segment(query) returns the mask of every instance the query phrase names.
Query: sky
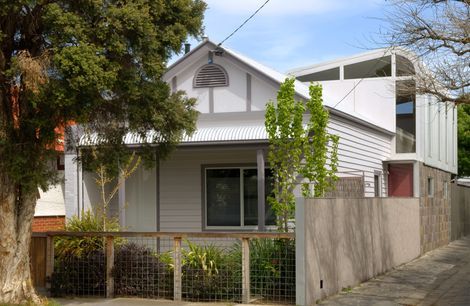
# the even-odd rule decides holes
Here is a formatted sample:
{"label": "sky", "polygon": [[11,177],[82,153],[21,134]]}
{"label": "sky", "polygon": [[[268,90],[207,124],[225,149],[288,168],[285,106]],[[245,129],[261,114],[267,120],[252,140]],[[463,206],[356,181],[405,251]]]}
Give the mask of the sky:
{"label": "sky", "polygon": [[[386,11],[390,9],[385,0],[270,0],[262,10],[232,37],[222,45],[228,47],[280,72],[285,72],[292,69],[363,52],[378,47],[377,39],[379,31],[385,27],[386,23],[382,20]],[[208,7],[206,11],[204,23],[206,36],[215,43],[219,43],[234,30],[259,7],[267,0],[206,0]],[[193,48],[200,42],[191,38],[190,42]],[[172,57],[171,63],[182,55]]]}

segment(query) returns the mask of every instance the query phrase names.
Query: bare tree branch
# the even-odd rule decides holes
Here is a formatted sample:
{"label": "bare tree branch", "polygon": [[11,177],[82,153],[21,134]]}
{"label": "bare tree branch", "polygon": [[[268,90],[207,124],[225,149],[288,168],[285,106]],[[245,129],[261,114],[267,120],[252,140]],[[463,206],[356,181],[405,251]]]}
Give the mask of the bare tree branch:
{"label": "bare tree branch", "polygon": [[452,1],[436,0],[391,0],[391,10],[386,19],[389,28],[382,31],[383,41],[389,46],[401,46],[413,51],[424,64],[416,78],[416,92],[422,94],[430,94],[442,101],[470,104],[469,94],[470,80],[470,0],[456,0]]}

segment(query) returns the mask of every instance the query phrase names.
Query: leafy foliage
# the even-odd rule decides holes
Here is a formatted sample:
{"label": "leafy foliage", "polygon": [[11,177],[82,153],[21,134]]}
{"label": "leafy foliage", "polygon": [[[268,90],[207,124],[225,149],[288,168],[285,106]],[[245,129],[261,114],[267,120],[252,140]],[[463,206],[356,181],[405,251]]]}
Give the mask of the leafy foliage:
{"label": "leafy foliage", "polygon": [[[182,295],[185,300],[196,301],[207,301],[222,300],[240,301],[242,294],[242,260],[241,243],[236,243],[227,247],[222,247],[185,241],[182,250]],[[115,264],[113,272],[116,294],[120,296],[130,296],[171,298],[173,294],[173,275],[174,271],[173,252],[169,251],[158,253],[153,249],[137,243],[126,242],[115,248]],[[250,278],[252,295],[262,298],[269,302],[273,300],[283,299],[292,301],[295,297],[295,241],[280,239],[252,239],[250,243]],[[105,295],[105,261],[103,248],[88,249],[78,257],[75,252],[69,252],[67,256],[56,257],[55,271],[52,278],[52,292],[54,296],[71,295]]]}
{"label": "leafy foliage", "polygon": [[252,286],[252,291],[254,295],[267,296],[295,297],[295,241],[283,239],[254,239],[250,241],[250,279]]}
{"label": "leafy foliage", "polygon": [[54,267],[54,271],[51,278],[51,295],[55,297],[60,296],[66,296],[70,295],[83,296],[97,295],[104,296],[106,287],[105,274],[106,276],[106,263],[104,251],[102,248],[93,249],[89,248],[78,256],[76,252],[71,252],[58,256],[55,261]]}
{"label": "leafy foliage", "polygon": [[470,176],[470,105],[459,105],[458,108],[458,171],[458,176]]}
{"label": "leafy foliage", "polygon": [[117,248],[115,255],[115,265],[113,273],[115,280],[115,291],[117,295],[126,296],[158,297],[163,298],[169,298],[173,296],[173,272],[169,265],[162,260],[159,256],[148,247],[134,243],[127,243]]}
{"label": "leafy foliage", "polygon": [[[47,162],[55,155],[54,146],[58,136],[54,129],[71,121],[84,125],[88,131],[96,132],[107,146],[100,150],[100,159],[115,164],[125,152],[122,137],[129,131],[143,136],[149,130],[159,131],[159,138],[149,141],[162,143],[157,154],[164,158],[185,133],[191,134],[194,130],[197,113],[194,109],[195,100],[186,98],[182,92],[171,94],[168,85],[161,79],[171,54],[181,51],[182,45],[189,35],[198,36],[202,34],[203,13],[206,6],[202,0],[181,0],[97,1],[79,0],[23,1],[2,1],[0,12],[0,89],[0,170],[26,191],[34,192],[38,186],[46,188],[56,177]],[[155,156],[148,149],[141,152],[147,161],[155,160]]]}
{"label": "leafy foliage", "polygon": [[[79,257],[83,255],[89,254],[97,250],[102,250],[104,247],[104,238],[100,237],[57,237],[55,240],[55,254],[59,257],[65,257],[71,255]],[[65,231],[78,232],[103,232],[105,227],[107,231],[119,231],[120,229],[119,221],[114,218],[107,218],[102,215],[95,215],[90,211],[86,211],[82,213],[81,217],[75,216],[69,219],[65,226]],[[118,245],[122,243],[123,239],[117,239],[114,243]]]}
{"label": "leafy foliage", "polygon": [[[268,158],[274,177],[274,196],[267,198],[278,218],[278,228],[284,231],[288,231],[288,220],[294,217],[295,203],[294,189],[303,179],[302,192],[303,196],[322,196],[335,183],[338,160],[337,153],[339,138],[327,132],[328,112],[323,106],[321,85],[310,85],[310,99],[306,103],[295,100],[295,92],[294,85],[295,79],[291,78],[282,83],[278,92],[277,103],[270,101],[267,105],[265,119],[265,123],[270,142]],[[307,111],[309,114],[306,129],[303,122]],[[312,194],[311,184],[315,186]]]}
{"label": "leafy foliage", "polygon": [[[189,36],[201,36],[203,15],[206,5],[202,0],[106,0],[58,0],[36,1],[24,0],[12,1],[0,0],[0,193],[5,195],[0,202],[3,210],[14,211],[0,226],[0,240],[4,241],[7,234],[12,242],[8,247],[13,251],[5,253],[4,263],[19,255],[27,259],[27,251],[22,243],[30,229],[38,187],[47,190],[50,185],[58,181],[57,171],[54,165],[58,135],[56,129],[75,122],[86,132],[96,133],[100,143],[95,164],[116,165],[131,154],[123,143],[123,136],[131,132],[147,141],[139,152],[145,166],[168,155],[185,134],[189,135],[194,131],[197,112],[194,108],[195,100],[187,98],[182,92],[172,93],[162,78],[171,55],[181,50],[182,44]],[[6,288],[11,294],[0,294],[2,301],[38,300],[28,278],[29,273],[22,273],[27,267],[18,264],[9,277],[20,280],[12,283],[8,278],[1,278],[0,288]],[[153,139],[145,137],[148,131],[159,132]],[[82,153],[84,161],[90,160],[90,150]],[[76,141],[77,136],[70,133],[67,139]],[[112,172],[117,167],[107,167]]]}
{"label": "leafy foliage", "polygon": [[211,244],[199,245],[186,240],[187,248],[182,248],[182,271],[183,275],[182,279],[183,287],[187,290],[183,290],[183,296],[189,300],[200,301],[207,301],[227,298],[232,299],[236,299],[241,296],[241,278],[240,269],[241,257],[239,258],[221,248]]}

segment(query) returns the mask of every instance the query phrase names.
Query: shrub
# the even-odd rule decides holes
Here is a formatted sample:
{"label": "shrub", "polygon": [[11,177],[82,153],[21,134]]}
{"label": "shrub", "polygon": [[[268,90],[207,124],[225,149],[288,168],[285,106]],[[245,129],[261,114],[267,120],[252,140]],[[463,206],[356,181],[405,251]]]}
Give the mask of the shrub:
{"label": "shrub", "polygon": [[[97,250],[102,250],[104,247],[104,243],[105,239],[102,237],[64,237],[55,237],[55,254],[60,258],[64,256],[73,255],[80,257],[84,254],[89,254]],[[107,231],[120,231],[119,221],[115,218],[104,218],[99,215],[95,215],[90,211],[85,211],[81,217],[74,216],[68,220],[65,227],[65,231],[76,232],[103,232],[104,226],[105,222]],[[115,245],[118,245],[124,241],[121,239],[115,239]]]}
{"label": "shrub", "polygon": [[57,296],[77,295],[79,296],[98,295],[105,296],[105,273],[106,265],[104,253],[102,249],[98,249],[77,255],[72,252],[64,254],[57,258],[55,262],[54,272],[51,278],[51,296]]}
{"label": "shrub", "polygon": [[295,241],[284,239],[254,239],[250,241],[250,278],[252,294],[256,295],[269,297],[278,299],[283,298],[289,299],[295,297]]}
{"label": "shrub", "polygon": [[[106,265],[104,249],[105,238],[101,237],[64,237],[56,237],[54,242],[55,248],[55,257],[54,272],[51,278],[51,293],[53,296],[74,295],[105,295],[105,272]],[[119,231],[119,224],[116,218],[105,218],[95,215],[90,211],[85,211],[80,218],[76,216],[69,219],[64,230],[72,232],[102,232],[106,223],[106,227],[108,231]],[[115,246],[125,243],[123,239],[115,239]]]}
{"label": "shrub", "polygon": [[117,248],[115,254],[115,264],[113,273],[115,280],[115,291],[117,295],[149,297],[173,297],[173,273],[169,265],[162,261],[157,254],[147,247],[134,243],[128,243]]}
{"label": "shrub", "polygon": [[214,245],[206,245],[202,246],[186,241],[187,249],[182,249],[182,277],[183,297],[188,300],[199,301],[222,300],[240,300],[241,294],[241,274],[237,272],[241,269],[240,262],[233,261],[234,257],[220,248]]}

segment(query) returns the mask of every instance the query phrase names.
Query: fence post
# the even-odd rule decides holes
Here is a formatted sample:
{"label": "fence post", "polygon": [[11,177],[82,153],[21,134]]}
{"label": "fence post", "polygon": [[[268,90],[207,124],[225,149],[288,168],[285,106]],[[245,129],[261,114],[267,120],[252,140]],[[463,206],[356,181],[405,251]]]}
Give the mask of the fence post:
{"label": "fence post", "polygon": [[249,243],[249,238],[244,237],[243,239],[242,237],[242,302],[247,305],[250,301],[250,266]]}
{"label": "fence post", "polygon": [[181,301],[182,299],[182,275],[181,254],[181,237],[174,237],[174,300],[177,301]]}
{"label": "fence post", "polygon": [[114,264],[114,237],[110,236],[107,236],[106,239],[106,297],[109,298],[113,298],[114,296],[114,278],[112,272],[113,272]]}
{"label": "fence post", "polygon": [[45,271],[46,277],[46,288],[49,289],[51,288],[51,279],[54,269],[54,237],[52,236],[47,235],[46,240],[46,267]]}
{"label": "fence post", "polygon": [[305,238],[306,233],[305,218],[305,205],[306,199],[302,197],[296,197],[295,214],[295,218],[296,222],[295,227],[295,272],[296,270],[295,278],[296,284],[295,288],[296,296],[296,305],[300,305],[302,306],[306,305],[306,293],[309,288],[307,287],[306,278],[306,268],[307,270],[306,261],[306,255]]}

